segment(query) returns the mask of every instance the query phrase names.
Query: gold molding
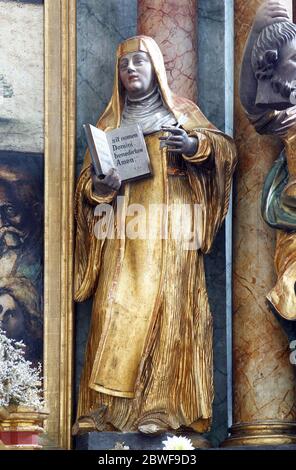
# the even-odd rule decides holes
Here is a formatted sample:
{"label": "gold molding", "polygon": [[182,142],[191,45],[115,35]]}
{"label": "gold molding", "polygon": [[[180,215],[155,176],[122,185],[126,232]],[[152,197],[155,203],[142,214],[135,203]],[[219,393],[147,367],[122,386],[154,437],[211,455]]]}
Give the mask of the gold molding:
{"label": "gold molding", "polygon": [[49,414],[45,430],[45,447],[70,449],[71,444],[73,353],[73,199],[75,168],[76,87],[76,0],[44,0],[44,56],[45,78],[45,196],[44,291],[44,369],[45,379],[44,384],[46,403]]}
{"label": "gold molding", "polygon": [[230,435],[221,445],[221,447],[254,446],[269,446],[294,445],[296,444],[296,422],[285,422],[272,420],[268,421],[261,421],[250,423],[242,423],[231,426]]}

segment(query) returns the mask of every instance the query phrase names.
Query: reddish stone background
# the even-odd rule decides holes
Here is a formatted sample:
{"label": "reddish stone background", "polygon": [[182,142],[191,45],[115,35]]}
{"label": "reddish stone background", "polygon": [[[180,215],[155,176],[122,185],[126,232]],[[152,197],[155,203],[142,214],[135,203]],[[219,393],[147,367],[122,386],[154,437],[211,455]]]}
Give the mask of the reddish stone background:
{"label": "reddish stone background", "polygon": [[175,0],[138,0],[138,34],[143,34],[151,37],[155,39],[163,53],[169,84],[172,90],[179,95],[196,102],[197,97],[197,0],[179,1]]}

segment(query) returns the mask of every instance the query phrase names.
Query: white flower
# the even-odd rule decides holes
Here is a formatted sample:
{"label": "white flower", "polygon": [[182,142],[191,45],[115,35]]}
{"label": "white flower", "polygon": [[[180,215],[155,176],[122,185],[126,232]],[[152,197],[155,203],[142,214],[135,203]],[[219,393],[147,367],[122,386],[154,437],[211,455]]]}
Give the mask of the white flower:
{"label": "white flower", "polygon": [[25,349],[25,345],[21,342],[17,342],[8,338],[2,330],[0,330],[0,407],[7,407],[10,405],[20,405],[29,407],[39,411],[44,407],[44,401],[40,395],[42,382],[41,375],[41,364],[36,368],[32,367],[32,363],[24,359]]}
{"label": "white flower", "polygon": [[130,447],[125,445],[125,443],[123,442],[116,442],[114,449],[111,450],[130,450]]}
{"label": "white flower", "polygon": [[166,441],[162,441],[164,445],[163,450],[194,450],[191,440],[185,437],[181,436],[175,436],[171,437],[168,437]]}

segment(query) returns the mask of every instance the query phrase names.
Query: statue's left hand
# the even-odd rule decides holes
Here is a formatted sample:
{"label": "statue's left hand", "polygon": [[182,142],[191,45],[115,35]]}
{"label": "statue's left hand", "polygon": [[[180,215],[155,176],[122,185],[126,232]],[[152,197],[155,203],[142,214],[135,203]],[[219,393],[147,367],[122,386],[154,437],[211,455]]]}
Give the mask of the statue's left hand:
{"label": "statue's left hand", "polygon": [[180,154],[183,154],[188,157],[192,156],[196,153],[198,146],[198,139],[195,137],[189,137],[186,132],[186,131],[178,127],[170,126],[163,126],[162,130],[171,134],[165,137],[160,137],[159,139],[167,149],[169,151]]}
{"label": "statue's left hand", "polygon": [[276,1],[278,0],[266,0],[258,9],[252,26],[252,30],[255,34],[259,35],[264,28],[274,23],[281,22],[289,21],[289,13],[288,13],[286,1],[282,0]]}

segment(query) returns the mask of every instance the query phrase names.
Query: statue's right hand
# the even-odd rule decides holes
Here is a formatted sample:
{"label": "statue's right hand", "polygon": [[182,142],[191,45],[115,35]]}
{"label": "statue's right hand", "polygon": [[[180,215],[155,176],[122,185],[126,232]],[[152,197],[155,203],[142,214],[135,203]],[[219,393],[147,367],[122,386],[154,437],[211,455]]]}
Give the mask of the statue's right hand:
{"label": "statue's right hand", "polygon": [[95,193],[99,194],[100,195],[109,193],[115,190],[119,190],[119,189],[121,185],[121,181],[118,173],[115,168],[111,168],[105,176],[104,178],[100,179],[97,175],[93,174],[92,177],[93,186]]}
{"label": "statue's right hand", "polygon": [[252,28],[255,33],[260,34],[263,28],[277,22],[281,22],[291,20],[286,5],[285,0],[278,1],[274,0],[266,0],[257,11],[253,24]]}

